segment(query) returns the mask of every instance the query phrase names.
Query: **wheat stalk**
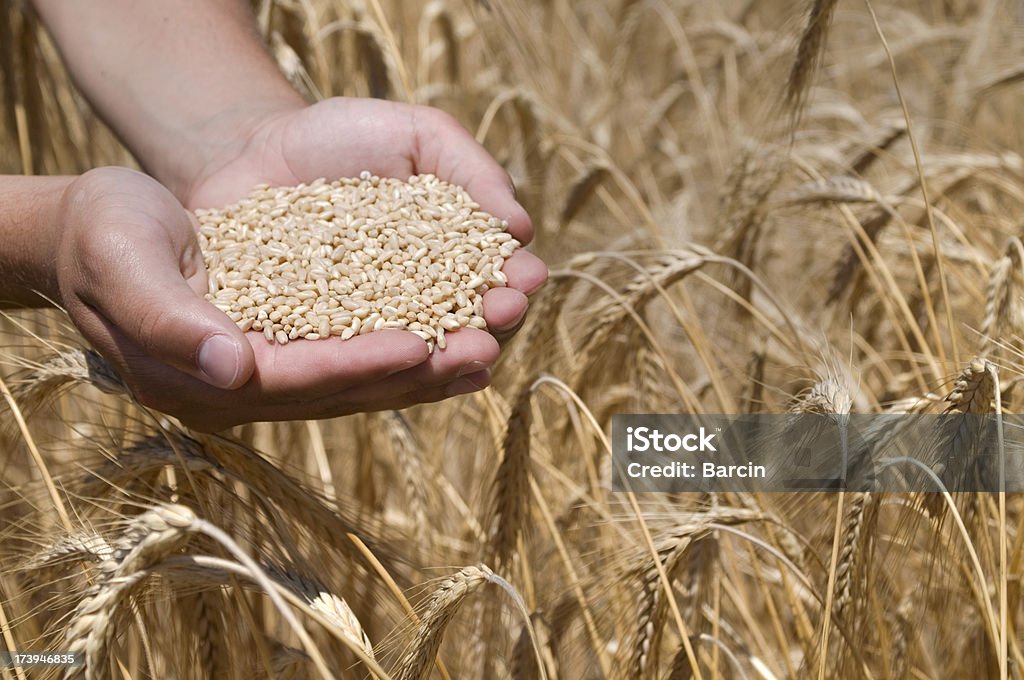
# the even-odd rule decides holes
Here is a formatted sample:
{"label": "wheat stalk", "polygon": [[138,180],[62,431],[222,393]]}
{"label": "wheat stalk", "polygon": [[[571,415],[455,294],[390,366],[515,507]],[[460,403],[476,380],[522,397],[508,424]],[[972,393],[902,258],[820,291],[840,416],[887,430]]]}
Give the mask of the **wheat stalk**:
{"label": "wheat stalk", "polygon": [[269,572],[271,576],[304,599],[312,610],[319,613],[343,635],[364,651],[369,659],[376,660],[373,647],[359,620],[346,601],[309,577],[290,570],[274,569]]}
{"label": "wheat stalk", "polygon": [[812,0],[808,11],[806,24],[800,37],[796,57],[790,69],[785,88],[785,103],[791,114],[794,128],[798,122],[803,109],[806,103],[811,81],[821,61],[833,15],[839,0]]}
{"label": "wheat stalk", "polygon": [[446,629],[467,597],[493,578],[491,570],[482,564],[465,568],[442,581],[432,594],[411,642],[399,662],[394,676],[395,680],[427,680],[432,662],[436,656]]}
{"label": "wheat stalk", "polygon": [[1002,340],[1001,336],[1008,330],[1015,334],[1019,331],[1022,319],[1021,296],[1024,292],[1021,281],[1024,262],[1024,245],[1018,237],[1012,237],[1005,246],[1003,256],[993,263],[990,270],[986,296],[985,314],[979,330],[981,338],[981,354],[989,353]]}
{"label": "wheat stalk", "polygon": [[489,555],[499,568],[508,567],[525,529],[528,512],[525,502],[529,495],[531,406],[531,391],[527,388],[522,390],[509,416],[502,444],[502,458],[494,477],[491,513],[492,532],[489,542]]}
{"label": "wheat stalk", "polygon": [[68,651],[84,656],[84,665],[67,669],[65,678],[105,679],[111,676],[108,649],[115,632],[113,625],[125,599],[133,588],[149,575],[147,569],[184,544],[189,532],[195,530],[197,519],[189,507],[171,505],[152,508],[128,520],[125,530],[112,544],[113,554],[99,566],[97,583],[79,603],[64,635]]}

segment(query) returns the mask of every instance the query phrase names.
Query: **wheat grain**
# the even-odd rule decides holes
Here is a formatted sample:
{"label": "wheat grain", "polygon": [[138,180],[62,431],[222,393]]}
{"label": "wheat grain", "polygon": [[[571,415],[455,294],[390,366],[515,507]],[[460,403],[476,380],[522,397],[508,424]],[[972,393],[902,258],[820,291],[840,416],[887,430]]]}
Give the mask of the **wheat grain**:
{"label": "wheat grain", "polygon": [[483,212],[462,189],[430,175],[413,176],[406,182],[363,173],[359,179],[325,180],[283,188],[259,187],[239,203],[216,210],[198,210],[199,236],[209,275],[208,299],[245,330],[261,332],[281,345],[299,338],[319,339],[333,334],[344,339],[384,329],[406,329],[431,338],[442,350],[445,345],[444,333],[468,326],[484,328],[482,298],[488,289],[507,285],[503,264],[519,246],[502,221]]}

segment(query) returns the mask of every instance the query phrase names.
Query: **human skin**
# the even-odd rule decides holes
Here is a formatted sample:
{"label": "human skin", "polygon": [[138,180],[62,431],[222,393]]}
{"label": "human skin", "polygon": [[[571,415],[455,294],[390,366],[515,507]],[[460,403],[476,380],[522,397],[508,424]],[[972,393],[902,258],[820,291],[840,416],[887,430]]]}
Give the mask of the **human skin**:
{"label": "human skin", "polygon": [[288,84],[264,49],[246,2],[235,0],[92,0],[88,3],[36,0],[34,5],[53,36],[79,88],[130,149],[150,176],[123,168],[99,168],[79,177],[0,177],[0,271],[12,273],[0,280],[0,298],[30,305],[46,299],[63,306],[86,338],[112,363],[142,403],[171,414],[198,429],[215,430],[242,422],[330,417],[359,411],[399,408],[481,389],[489,382],[501,339],[517,328],[526,312],[527,297],[546,280],[547,268],[532,254],[519,250],[504,266],[509,287],[488,291],[483,300],[489,332],[466,328],[448,336],[448,348],[429,354],[423,340],[403,330],[353,338],[271,345],[260,334],[244,333],[201,297],[207,286],[190,210],[236,201],[258,183],[289,185],[322,177],[353,176],[364,170],[400,178],[428,172],[465,187],[483,209],[508,221],[510,232],[525,244],[533,237],[530,219],[516,201],[508,175],[455,119],[435,109],[376,100],[336,98],[309,105]]}

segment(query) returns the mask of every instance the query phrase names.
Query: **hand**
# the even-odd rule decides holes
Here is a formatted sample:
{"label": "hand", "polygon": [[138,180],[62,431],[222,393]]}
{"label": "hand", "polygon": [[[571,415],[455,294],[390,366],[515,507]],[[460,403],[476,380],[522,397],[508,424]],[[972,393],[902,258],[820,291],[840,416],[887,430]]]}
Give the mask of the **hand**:
{"label": "hand", "polygon": [[[121,167],[92,170],[70,183],[64,191],[56,220],[62,227],[56,249],[57,288],[60,300],[81,332],[113,365],[142,404],[169,414],[198,429],[215,430],[243,422],[327,417],[356,411],[398,408],[479,388],[475,381],[486,382],[477,366],[454,365],[448,357],[440,357],[415,381],[394,375],[426,361],[427,345],[412,333],[388,331],[341,341],[292,343],[316,349],[284,353],[284,348],[270,345],[259,335],[242,333],[232,321],[200,296],[207,291],[207,275],[195,235],[195,220],[169,191],[150,177]],[[469,370],[469,387],[449,380],[429,381],[434,374],[452,375]]]}
{"label": "hand", "polygon": [[[370,99],[333,98],[311,106],[297,106],[261,116],[244,127],[244,139],[228,151],[208,161],[179,193],[188,208],[223,206],[244,197],[256,184],[293,185],[323,177],[357,176],[362,171],[404,179],[413,174],[430,173],[465,188],[484,210],[507,221],[511,233],[524,244],[532,239],[531,219],[516,201],[510,177],[454,118],[436,109]],[[497,338],[504,340],[521,325],[527,309],[527,297],[546,281],[547,269],[537,257],[521,249],[502,268],[509,278],[508,287],[489,290],[484,297],[484,316],[493,334],[470,328],[446,335],[447,349],[435,351],[425,362],[393,375],[386,382],[349,393],[365,397],[368,411],[387,402],[402,404],[437,400],[449,394],[484,388],[489,382],[489,369],[499,355]],[[333,370],[362,360],[363,345],[334,338],[272,347],[257,333],[257,377],[274,390],[285,376],[264,376],[263,364],[331,366]],[[384,353],[394,351],[396,369],[404,356],[400,350],[411,334],[397,331],[386,338],[373,333],[375,350]],[[330,389],[331,385],[314,371],[306,375],[298,371],[287,379],[297,393],[303,384],[312,389]],[[290,413],[302,413],[298,404]]]}

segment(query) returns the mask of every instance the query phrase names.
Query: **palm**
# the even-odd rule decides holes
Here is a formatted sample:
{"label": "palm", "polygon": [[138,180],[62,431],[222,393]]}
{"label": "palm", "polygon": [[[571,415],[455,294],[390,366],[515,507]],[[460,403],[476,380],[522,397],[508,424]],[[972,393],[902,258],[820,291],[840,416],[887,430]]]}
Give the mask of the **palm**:
{"label": "palm", "polygon": [[[250,138],[243,152],[214,168],[183,197],[188,208],[219,206],[239,199],[258,183],[289,185],[325,177],[355,176],[365,169],[380,175],[404,178],[417,173],[431,173],[465,187],[484,209],[509,221],[510,232],[525,243],[533,236],[529,219],[512,197],[507,175],[460,126],[434,110],[365,99],[335,99],[267,120]],[[285,346],[269,345],[259,333],[249,333],[257,361],[256,381],[264,384],[266,391],[301,399],[302,395],[328,395],[346,390],[369,405],[405,404],[425,399],[429,390],[490,366],[497,358],[498,346],[491,334],[468,328],[451,335],[447,347],[413,368],[406,368],[427,351],[413,334],[399,331],[375,334],[373,343],[332,340],[291,343]],[[537,258],[521,250],[505,266],[510,288],[490,290],[484,298],[484,316],[491,328],[504,329],[515,324],[526,309],[526,296],[544,281],[547,269]],[[402,372],[380,381],[376,376],[397,370]]]}
{"label": "palm", "polygon": [[251,134],[248,144],[241,154],[217,167],[190,191],[187,201],[192,208],[219,205],[237,200],[258,183],[288,185],[324,177],[356,176],[364,169],[385,176],[404,177],[417,172],[433,172],[415,152],[416,120],[393,103],[376,100],[327,100],[311,107],[280,115],[267,121]]}

